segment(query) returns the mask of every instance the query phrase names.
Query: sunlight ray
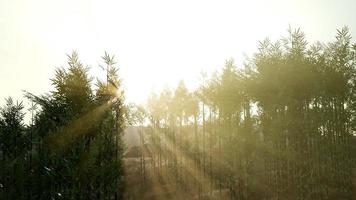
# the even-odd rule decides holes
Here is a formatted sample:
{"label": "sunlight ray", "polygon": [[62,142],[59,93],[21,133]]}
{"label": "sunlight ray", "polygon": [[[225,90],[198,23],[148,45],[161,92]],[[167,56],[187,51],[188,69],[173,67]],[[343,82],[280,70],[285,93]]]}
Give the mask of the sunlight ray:
{"label": "sunlight ray", "polygon": [[44,139],[45,142],[51,144],[54,152],[59,152],[65,150],[67,146],[75,141],[79,137],[89,132],[89,130],[99,123],[108,108],[115,102],[116,98],[114,98],[88,112],[61,129],[61,130],[56,133],[52,134],[48,136]]}

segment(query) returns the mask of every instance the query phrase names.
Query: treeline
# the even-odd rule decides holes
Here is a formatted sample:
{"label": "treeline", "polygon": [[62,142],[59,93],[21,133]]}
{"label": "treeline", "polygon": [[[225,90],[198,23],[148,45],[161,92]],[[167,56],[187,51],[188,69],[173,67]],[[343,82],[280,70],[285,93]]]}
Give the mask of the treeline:
{"label": "treeline", "polygon": [[159,94],[153,93],[147,101],[146,110],[137,110],[143,124],[149,122],[148,126],[140,130],[142,155],[141,162],[142,184],[149,184],[147,179],[160,179],[162,183],[168,183],[176,186],[179,190],[201,199],[207,198],[228,199],[353,199],[352,171],[355,166],[355,154],[352,150],[352,141],[355,137],[356,105],[356,44],[352,43],[349,31],[346,27],[337,31],[336,39],[327,44],[317,43],[309,45],[305,39],[304,33],[299,30],[289,30],[287,36],[274,42],[267,39],[259,43],[257,51],[252,58],[246,61],[243,67],[237,68],[232,60],[228,60],[220,72],[214,73],[210,78],[203,74],[200,87],[194,91],[189,91],[181,81],[175,90],[164,90]]}
{"label": "treeline", "polygon": [[93,90],[92,78],[88,76],[88,68],[79,61],[77,53],[73,52],[68,58],[68,68],[58,68],[52,81],[53,89],[50,93],[38,96],[26,92],[25,97],[33,103],[29,111],[31,118],[28,126],[24,122],[25,111],[23,103],[14,101],[10,98],[6,99],[6,104],[0,110],[0,199],[41,199],[45,200],[54,199],[122,199],[124,186],[122,157],[123,151],[122,135],[125,124],[124,116],[126,112],[123,102],[123,93],[113,57],[105,53],[103,60],[105,64],[104,69],[108,79],[104,81],[97,80]]}

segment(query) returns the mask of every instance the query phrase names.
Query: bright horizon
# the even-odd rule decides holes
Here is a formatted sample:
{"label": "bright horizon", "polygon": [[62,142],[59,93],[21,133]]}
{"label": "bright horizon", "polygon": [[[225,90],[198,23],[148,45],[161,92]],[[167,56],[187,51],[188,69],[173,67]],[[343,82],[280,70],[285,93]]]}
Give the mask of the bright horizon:
{"label": "bright horizon", "polygon": [[310,44],[318,40],[325,42],[333,40],[337,29],[347,25],[355,39],[356,29],[356,1],[295,1],[225,1],[113,1],[109,0],[99,1],[40,1],[0,0],[0,103],[9,96],[22,100],[22,89],[38,95],[50,91],[50,78],[54,77],[56,67],[66,66],[67,56],[74,50],[78,51],[81,62],[91,67],[90,75],[105,78],[104,72],[97,66],[102,62],[101,57],[105,51],[115,56],[128,102],[143,103],[151,90],[160,90],[165,87],[175,87],[179,80],[184,80],[188,88],[194,89],[197,85],[201,71],[212,72],[221,68],[227,59],[233,58],[238,66],[241,66],[246,56],[252,56],[259,41],[267,37],[273,40],[286,35],[289,24],[294,28],[301,28]]}

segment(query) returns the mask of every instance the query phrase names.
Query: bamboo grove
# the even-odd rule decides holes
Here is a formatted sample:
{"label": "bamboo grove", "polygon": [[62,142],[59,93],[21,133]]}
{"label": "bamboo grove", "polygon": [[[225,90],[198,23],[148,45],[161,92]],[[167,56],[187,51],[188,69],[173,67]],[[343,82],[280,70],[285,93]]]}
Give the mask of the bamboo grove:
{"label": "bamboo grove", "polygon": [[355,166],[355,154],[352,150],[352,141],[355,136],[356,98],[356,44],[352,43],[348,27],[337,31],[336,39],[326,44],[320,43],[308,44],[302,31],[298,30],[289,30],[287,36],[274,42],[267,39],[259,43],[258,49],[254,56],[246,61],[243,67],[236,67],[233,60],[227,60],[222,70],[209,76],[202,74],[200,87],[194,91],[190,91],[185,87],[184,82],[180,82],[175,90],[166,89],[159,93],[152,93],[148,99],[146,107],[136,110],[142,124],[140,128],[141,164],[141,179],[143,186],[155,179],[162,183],[169,183],[182,191],[199,199],[353,199],[352,171]]}
{"label": "bamboo grove", "polygon": [[93,85],[87,69],[79,60],[77,53],[73,52],[68,58],[68,68],[58,68],[52,81],[53,89],[50,93],[39,96],[26,92],[25,97],[33,103],[29,110],[31,117],[30,122],[27,126],[24,121],[25,112],[23,102],[14,102],[11,98],[7,99],[6,105],[1,108],[0,119],[0,146],[1,150],[0,173],[0,199],[41,199],[45,200],[54,199],[122,199],[124,185],[122,155],[124,150],[122,142],[122,136],[125,124],[124,116],[125,110],[123,95],[113,57],[105,53],[103,57],[105,65],[106,81],[96,81],[96,90],[92,89]]}

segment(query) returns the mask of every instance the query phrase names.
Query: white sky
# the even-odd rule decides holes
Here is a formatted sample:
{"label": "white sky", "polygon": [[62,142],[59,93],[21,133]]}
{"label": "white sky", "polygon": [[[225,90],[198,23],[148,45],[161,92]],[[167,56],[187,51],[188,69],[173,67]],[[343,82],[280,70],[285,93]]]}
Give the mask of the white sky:
{"label": "white sky", "polygon": [[125,1],[113,0],[82,1],[76,0],[60,0],[56,1],[46,0],[0,0],[0,103],[9,95],[21,100],[22,89],[38,94],[50,91],[50,80],[54,75],[55,67],[66,66],[67,54],[76,49],[83,63],[91,66],[93,76],[105,76],[98,66],[105,50],[116,57],[125,89],[127,100],[142,103],[153,88],[159,90],[166,86],[174,87],[180,79],[184,79],[189,89],[197,86],[201,70],[211,72],[222,67],[226,59],[233,58],[239,66],[244,61],[244,54],[250,56],[256,48],[257,41],[269,37],[274,40],[285,34],[289,24],[293,27],[301,27],[310,43],[317,40],[326,41],[333,40],[337,28],[348,25],[354,37],[356,30],[356,0],[333,1],[321,0],[315,1],[299,0],[291,1],[279,0],[271,1],[261,0],[229,1],[221,0],[211,1],[179,0],[175,1],[165,0],[129,0]]}

